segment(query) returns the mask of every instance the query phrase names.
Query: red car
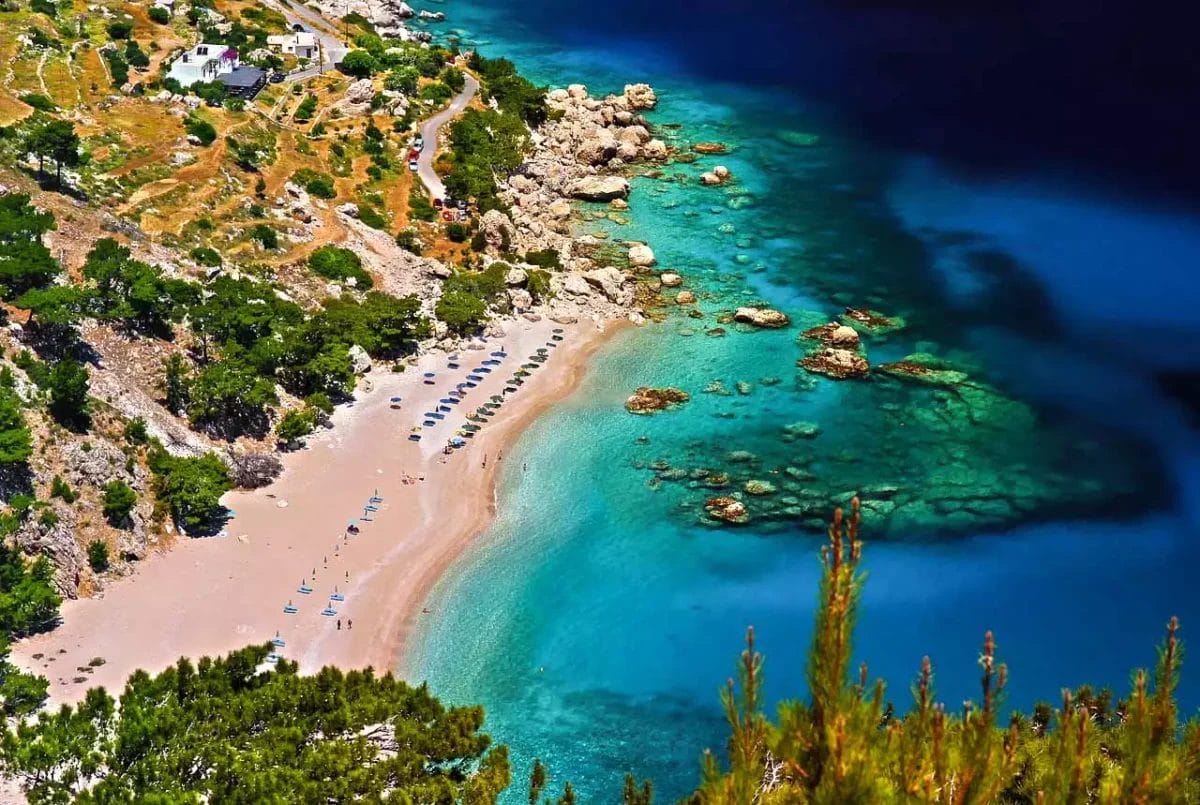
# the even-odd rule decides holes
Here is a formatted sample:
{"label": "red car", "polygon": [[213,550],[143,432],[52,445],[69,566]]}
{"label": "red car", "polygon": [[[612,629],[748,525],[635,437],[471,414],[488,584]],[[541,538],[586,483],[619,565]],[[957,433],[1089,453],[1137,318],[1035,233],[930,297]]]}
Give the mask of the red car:
{"label": "red car", "polygon": [[439,209],[443,208],[443,202],[441,198],[434,198],[432,203],[433,203],[434,208]]}

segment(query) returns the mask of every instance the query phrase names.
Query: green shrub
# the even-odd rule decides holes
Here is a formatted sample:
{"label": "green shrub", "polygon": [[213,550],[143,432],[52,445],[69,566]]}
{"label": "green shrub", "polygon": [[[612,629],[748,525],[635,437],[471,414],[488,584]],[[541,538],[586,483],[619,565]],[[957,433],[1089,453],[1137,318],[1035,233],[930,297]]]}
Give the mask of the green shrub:
{"label": "green shrub", "polygon": [[463,243],[467,241],[471,232],[470,227],[463,223],[458,222],[454,222],[446,225],[446,235],[451,242],[458,243]]}
{"label": "green shrub", "polygon": [[302,168],[293,173],[292,180],[303,187],[311,195],[324,199],[334,199],[337,194],[333,178],[327,174],[308,168]]}
{"label": "green shrub", "polygon": [[167,24],[170,20],[170,13],[166,7],[155,5],[148,10],[148,17],[154,22],[160,24]]}
{"label": "green shrub", "polygon": [[13,469],[25,464],[32,453],[32,434],[24,417],[20,398],[10,388],[1,388],[0,393],[0,468]]}
{"label": "green shrub", "polygon": [[293,119],[299,122],[303,122],[311,120],[317,109],[318,100],[315,95],[309,94],[297,107],[293,115]]}
{"label": "green shrub", "polygon": [[560,270],[563,268],[558,251],[552,248],[548,248],[542,250],[530,251],[525,254],[523,261],[528,264],[554,270]]}
{"label": "green shrub", "polygon": [[116,20],[106,24],[106,30],[111,39],[118,40],[123,40],[128,39],[133,28],[133,23],[125,20]]}
{"label": "green shrub", "polygon": [[118,526],[126,522],[137,500],[136,492],[122,480],[113,480],[104,486],[103,509],[105,516],[111,525]]}
{"label": "green shrub", "polygon": [[37,93],[26,93],[19,96],[21,101],[37,110],[45,112],[55,112],[58,108],[51,98],[43,94]]}
{"label": "green shrub", "polygon": [[224,462],[215,454],[211,453],[198,457],[173,457],[158,447],[150,455],[150,466],[155,475],[155,493],[168,506],[177,523],[188,530],[198,530],[210,526],[222,510],[219,499],[232,485],[228,470]]}
{"label": "green shrub", "polygon": [[345,55],[340,64],[340,69],[349,75],[361,78],[370,76],[379,71],[381,65],[367,50],[355,49]]}
{"label": "green shrub", "polygon": [[446,67],[439,75],[439,80],[443,83],[455,93],[461,92],[465,86],[465,75],[460,69],[452,67]]}
{"label": "green shrub", "polygon": [[144,68],[149,66],[149,57],[140,47],[136,40],[130,39],[127,43],[124,55],[127,62],[131,67]]}
{"label": "green shrub", "polygon": [[147,443],[148,437],[147,425],[145,419],[141,417],[137,417],[126,423],[124,430],[124,436],[127,442],[134,445],[139,445]]}
{"label": "green shrub", "polygon": [[119,51],[113,50],[104,50],[103,55],[105,60],[108,64],[113,86],[119,88],[125,85],[129,81],[128,68],[128,64]]}
{"label": "green shrub", "polygon": [[448,101],[455,93],[450,87],[440,81],[436,81],[421,88],[419,96],[422,100],[438,104]]}
{"label": "green shrub", "polygon": [[311,408],[289,410],[283,415],[277,425],[275,431],[277,437],[280,441],[291,444],[311,433],[316,427],[316,414]]}
{"label": "green shrub", "polygon": [[327,415],[333,414],[334,404],[327,394],[321,392],[317,392],[307,396],[304,401],[309,406],[315,410]]}
{"label": "green shrub", "polygon": [[531,269],[527,271],[528,277],[526,287],[535,302],[542,302],[548,300],[553,295],[551,289],[551,281],[549,272],[536,269]]}
{"label": "green shrub", "polygon": [[276,250],[279,246],[278,232],[272,227],[265,224],[258,224],[251,229],[249,235],[251,240],[258,242],[262,248],[269,250]]}
{"label": "green shrub", "polygon": [[93,571],[97,573],[103,572],[109,568],[110,562],[109,550],[107,544],[100,540],[95,540],[89,543],[87,552],[89,564]]}
{"label": "green shrub", "polygon": [[397,245],[415,255],[420,255],[422,251],[422,247],[417,230],[410,228],[401,231],[396,236],[396,241]]}
{"label": "green shrub", "polygon": [[51,370],[49,380],[50,399],[49,410],[58,422],[68,427],[83,430],[90,425],[89,402],[89,377],[85,368],[78,362],[70,358],[63,358]]}
{"label": "green shrub", "polygon": [[31,0],[30,7],[31,11],[35,13],[41,13],[53,18],[56,16],[58,9],[56,4],[51,0]]}
{"label": "green shrub", "polygon": [[354,277],[357,287],[363,289],[370,288],[373,284],[369,273],[364,270],[360,259],[353,251],[341,247],[326,245],[315,250],[308,258],[308,267],[319,276],[334,281],[344,281]]}
{"label": "green shrub", "polygon": [[202,145],[207,146],[213,143],[217,137],[217,133],[213,125],[202,117],[192,112],[185,120],[185,128],[188,134],[194,136]]}
{"label": "green shrub", "polygon": [[25,372],[28,377],[41,389],[47,389],[50,384],[50,369],[48,365],[37,359],[29,349],[23,349],[14,357],[14,364]]}
{"label": "green shrub", "polygon": [[50,492],[50,496],[58,498],[69,504],[73,503],[77,500],[78,496],[61,476],[55,475],[52,481]]}
{"label": "green shrub", "polygon": [[214,267],[220,267],[222,264],[222,259],[219,253],[215,250],[209,247],[195,247],[189,254],[190,258],[198,264],[203,266]]}
{"label": "green shrub", "polygon": [[477,297],[465,291],[450,290],[444,292],[435,307],[435,315],[453,331],[459,333],[467,333],[478,329],[487,319],[486,304]]}
{"label": "green shrub", "polygon": [[409,205],[410,217],[416,220],[430,222],[434,221],[437,216],[437,212],[429,199],[420,193],[415,192],[410,195]]}
{"label": "green shrub", "polygon": [[377,229],[386,231],[390,224],[386,217],[377,209],[373,206],[365,204],[358,204],[358,219],[368,226]]}

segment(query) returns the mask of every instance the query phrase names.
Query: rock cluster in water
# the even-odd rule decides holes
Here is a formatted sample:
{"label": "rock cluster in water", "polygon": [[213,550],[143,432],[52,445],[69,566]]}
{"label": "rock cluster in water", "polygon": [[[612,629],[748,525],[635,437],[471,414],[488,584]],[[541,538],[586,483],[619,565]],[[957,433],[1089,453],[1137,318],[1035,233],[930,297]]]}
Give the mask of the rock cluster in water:
{"label": "rock cluster in water", "polygon": [[640,387],[625,401],[625,407],[630,413],[639,414],[648,414],[663,410],[683,404],[689,400],[690,396],[687,392],[674,388],[662,388]]}
{"label": "rock cluster in water", "polygon": [[[1153,457],[1078,427],[1043,421],[1032,408],[978,377],[968,363],[943,359],[928,353],[914,353],[899,361],[878,365],[872,383],[859,386],[821,422],[800,421],[782,425],[772,433],[748,432],[733,450],[724,438],[709,445],[689,443],[677,457],[661,457],[648,464],[658,484],[672,483],[684,489],[683,511],[710,525],[754,523],[764,529],[823,528],[831,508],[859,496],[867,524],[876,535],[919,538],[952,533],[975,534],[1037,519],[1108,514],[1123,507],[1141,510],[1159,487],[1162,477]],[[713,391],[729,393],[718,380]]]}

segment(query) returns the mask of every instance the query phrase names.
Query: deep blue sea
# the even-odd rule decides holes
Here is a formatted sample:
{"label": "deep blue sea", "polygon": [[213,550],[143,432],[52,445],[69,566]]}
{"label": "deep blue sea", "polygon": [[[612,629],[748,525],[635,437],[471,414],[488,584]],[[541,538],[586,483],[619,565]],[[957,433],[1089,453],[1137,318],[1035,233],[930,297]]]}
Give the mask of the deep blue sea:
{"label": "deep blue sea", "polygon": [[[1171,63],[1171,35],[1142,50],[1151,33],[1116,14],[983,3],[945,13],[938,4],[758,2],[754,4],[620,0],[602,4],[444,0],[448,21],[433,28],[493,56],[507,56],[536,81],[555,86],[581,81],[598,95],[637,80],[654,84],[662,102],[651,118],[676,143],[721,140],[732,153],[669,168],[667,177],[635,179],[630,224],[588,219],[579,229],[651,242],[662,266],[678,269],[700,293],[703,322],[680,316],[623,334],[600,354],[580,390],[539,420],[504,461],[499,520],[432,594],[429,615],[399,667],[450,701],[483,703],[489,732],[512,749],[517,803],[534,756],[547,762],[556,786],[569,778],[589,803],[616,800],[625,771],[653,779],[662,801],[673,801],[696,785],[702,749],[723,750],[725,733],[717,698],[751,623],[757,630],[772,698],[802,696],[822,535],[807,518],[763,517],[738,530],[706,526],[698,506],[709,492],[699,483],[660,483],[653,467],[711,467],[762,474],[793,495],[784,466],[811,469],[831,498],[874,480],[902,487],[1025,489],[1037,505],[975,529],[939,511],[865,533],[868,575],[855,649],[902,708],[923,654],[933,657],[939,695],[952,709],[976,694],[978,646],[990,628],[1010,669],[1009,706],[1023,709],[1085,682],[1125,691],[1132,668],[1150,663],[1168,617],[1181,616],[1185,641],[1200,624],[1200,596],[1191,577],[1200,559],[1200,438],[1185,404],[1164,392],[1163,373],[1188,381],[1200,363],[1200,218],[1195,211],[1197,165],[1184,159],[1191,124],[1179,107],[1187,76]],[[826,320],[850,303],[904,316],[908,328],[867,348],[873,364],[922,351],[953,359],[985,387],[998,412],[981,422],[929,418],[943,398],[894,384],[820,381],[796,368],[798,329],[707,336],[719,310],[754,301],[770,303],[799,321]],[[684,408],[648,419],[627,415],[620,403],[637,385],[678,385],[694,395]],[[1189,714],[1200,704],[1199,660],[1185,667],[1179,696]],[[730,188],[700,188],[694,177],[720,162],[738,179]],[[809,443],[781,440],[781,427],[799,421],[818,423],[822,433]],[[1109,58],[1121,42],[1140,59]],[[751,464],[731,464],[738,449],[755,454]],[[816,145],[799,145],[798,132],[819,135]]]}

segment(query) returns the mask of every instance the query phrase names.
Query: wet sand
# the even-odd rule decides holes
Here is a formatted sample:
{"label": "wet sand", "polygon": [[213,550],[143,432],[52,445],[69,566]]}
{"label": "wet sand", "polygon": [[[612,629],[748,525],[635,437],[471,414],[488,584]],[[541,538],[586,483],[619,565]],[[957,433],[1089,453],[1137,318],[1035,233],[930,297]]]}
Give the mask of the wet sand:
{"label": "wet sand", "polygon": [[[116,692],[133,670],[161,671],[182,656],[198,658],[272,640],[277,634],[287,643],[278,652],[311,673],[322,667],[391,669],[418,617],[437,617],[421,608],[433,584],[490,521],[495,511],[495,471],[505,449],[531,420],[578,385],[590,356],[617,326],[601,329],[591,322],[562,326],[545,321],[507,324],[507,337],[489,340],[483,350],[460,350],[460,370],[449,370],[445,353],[431,353],[403,373],[372,372],[354,404],[334,412],[334,429],[310,438],[308,448],[284,458],[284,475],[265,490],[232,492],[223,500],[235,513],[222,536],[177,539],[175,546],[142,562],[131,577],[112,581],[101,597],[64,603],[60,628],[14,644],[12,658],[18,666],[47,676],[53,703],[79,701],[90,687],[102,685]],[[464,447],[445,456],[442,449],[468,413],[502,391],[507,379],[560,327],[566,332],[547,360]],[[411,431],[469,371],[502,347],[510,354],[435,427],[423,429],[420,443],[408,440]],[[98,657],[105,662],[89,673],[76,670]],[[371,496],[378,494],[378,511],[363,512]],[[435,371],[435,386],[424,385],[422,374]],[[357,536],[346,533],[350,522],[360,527]],[[283,611],[289,602],[299,610],[293,615]],[[389,400],[401,396],[399,411]],[[337,615],[321,614],[328,604]],[[298,591],[303,581],[313,592]]]}

